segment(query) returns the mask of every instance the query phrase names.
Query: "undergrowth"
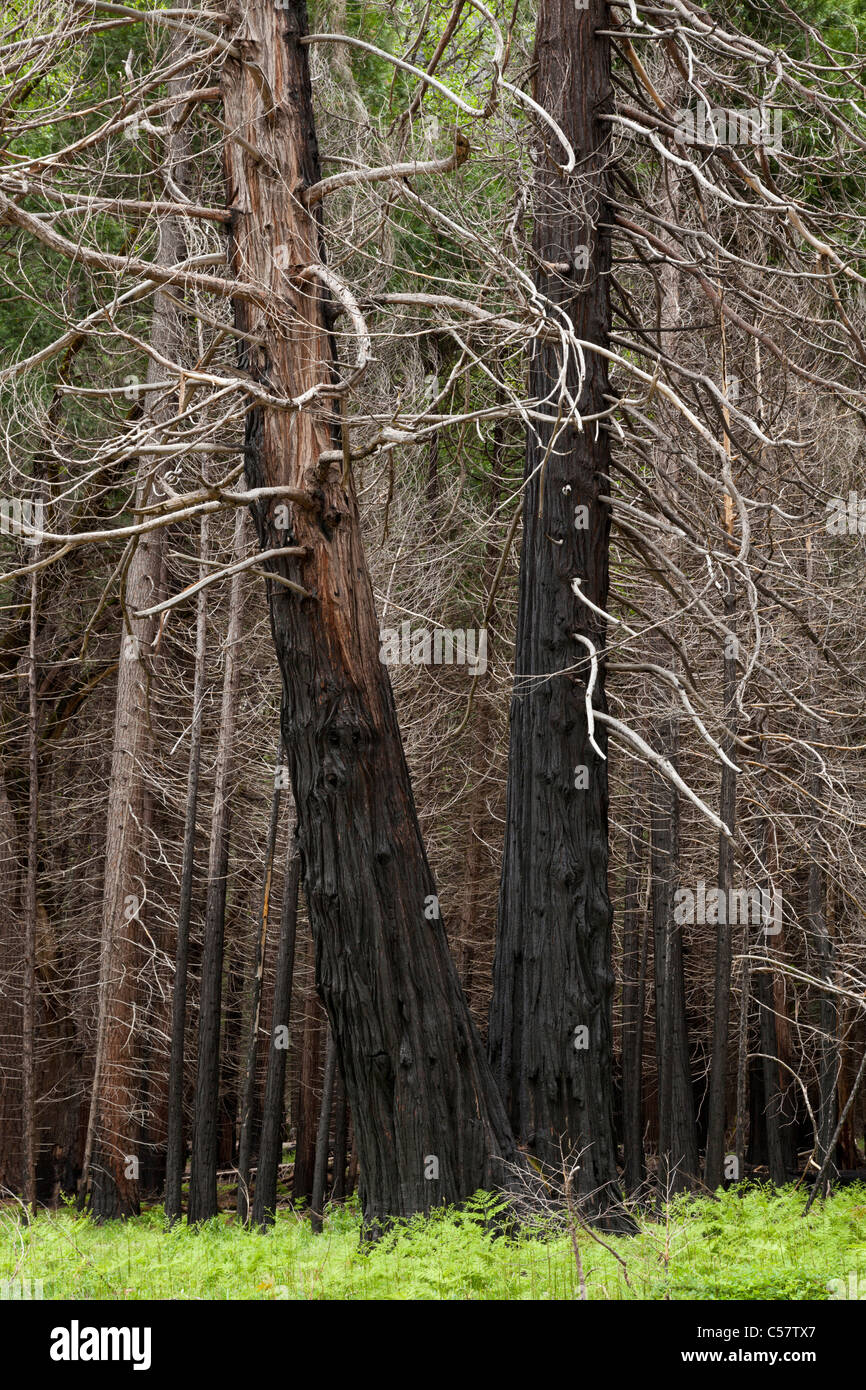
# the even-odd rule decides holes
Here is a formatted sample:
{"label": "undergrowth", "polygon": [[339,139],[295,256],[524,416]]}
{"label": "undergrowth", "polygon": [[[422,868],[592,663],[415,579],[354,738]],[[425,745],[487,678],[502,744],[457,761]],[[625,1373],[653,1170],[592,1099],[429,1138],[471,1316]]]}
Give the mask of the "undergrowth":
{"label": "undergrowth", "polygon": [[[570,1231],[552,1221],[506,1234],[493,1234],[503,1204],[496,1198],[480,1193],[463,1207],[400,1223],[373,1246],[362,1245],[360,1214],[354,1202],[328,1211],[322,1235],[314,1235],[305,1217],[284,1208],[268,1235],[245,1229],[223,1215],[194,1230],[181,1223],[168,1230],[160,1207],[133,1219],[99,1225],[72,1207],[40,1214],[29,1226],[14,1203],[0,1208],[0,1292],[30,1291],[48,1299],[235,1299],[572,1300],[581,1298],[581,1284]],[[805,1200],[802,1190],[755,1187],[718,1193],[716,1198],[680,1197],[652,1215],[636,1213],[640,1234],[626,1238],[605,1238],[609,1251],[582,1229],[576,1235],[587,1299],[820,1300],[852,1288],[866,1295],[866,1187],[845,1188],[802,1216]]]}

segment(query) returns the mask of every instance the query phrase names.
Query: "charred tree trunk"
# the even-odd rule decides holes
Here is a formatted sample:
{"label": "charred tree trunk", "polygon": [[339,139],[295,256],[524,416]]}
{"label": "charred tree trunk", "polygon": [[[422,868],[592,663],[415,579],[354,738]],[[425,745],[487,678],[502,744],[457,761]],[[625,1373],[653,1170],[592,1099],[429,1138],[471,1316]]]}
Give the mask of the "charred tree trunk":
{"label": "charred tree trunk", "polygon": [[17,1192],[22,1190],[24,1181],[24,1160],[21,1055],[22,1050],[23,990],[20,940],[24,923],[20,913],[19,834],[6,786],[7,778],[5,766],[0,766],[0,936],[0,1187]]}
{"label": "charred tree trunk", "polygon": [[[291,488],[290,544],[304,549],[301,557],[264,561],[306,592],[304,598],[275,582],[268,586],[273,635],[284,684],[283,732],[295,798],[304,883],[315,944],[317,985],[326,1006],[350,1100],[361,1161],[362,1202],[367,1226],[464,1197],[505,1177],[503,1161],[517,1158],[508,1124],[450,957],[417,819],[386,667],[379,661],[378,620],[362,545],[354,485],[336,446],[338,414],[326,409],[336,366],[323,289],[320,226],[304,205],[303,190],[320,180],[307,51],[305,4],[294,0],[277,10],[272,0],[229,5],[239,57],[228,57],[222,72],[227,131],[243,133],[243,142],[226,139],[225,155],[234,270],[257,294],[235,300],[236,325],[263,345],[247,352],[245,365],[255,379],[279,396],[308,397],[298,411],[260,407],[247,416],[246,468],[249,484]],[[285,507],[275,498],[255,505],[262,548],[286,545]]]}
{"label": "charred tree trunk", "polygon": [[315,990],[310,990],[307,1000],[297,1098],[294,1114],[296,1137],[292,1193],[293,1203],[311,1202],[315,1163],[315,1149],[320,1099],[318,1091],[323,1034],[327,1025],[323,1010]]}
{"label": "charred tree trunk", "polygon": [[[238,1158],[237,1214],[240,1221],[246,1224],[250,1210],[250,1175],[255,1101],[260,1013],[274,864],[281,799],[279,777],[275,774],[266,844],[261,906],[249,995],[249,1028],[242,1088]],[[279,765],[283,746],[279,740],[276,759]]]}
{"label": "charred tree trunk", "polygon": [[[651,818],[652,898],[656,1008],[656,1042],[658,1073],[660,1178],[670,1192],[688,1189],[698,1174],[698,1154],[686,1015],[682,924],[675,918],[674,895],[679,882],[680,850],[680,799],[677,790],[666,781],[656,780],[656,797]],[[679,739],[675,714],[658,722],[658,748],[676,766]]]}
{"label": "charred tree trunk", "polygon": [[[231,580],[229,625],[226,640],[221,714],[212,814],[199,1011],[198,1056],[188,1216],[189,1222],[205,1221],[217,1213],[217,1180],[220,1038],[224,935],[231,810],[230,803],[232,762],[239,673],[238,646],[241,635],[241,574],[235,574]],[[233,556],[235,563],[243,557],[245,513],[239,509],[236,517]]]}
{"label": "charred tree trunk", "polygon": [[300,874],[300,861],[293,833],[289,839],[289,850],[283,894],[277,963],[259,1154],[253,1206],[253,1223],[263,1228],[271,1224],[276,1207],[278,1170],[282,1148],[286,1064],[290,1037],[291,1006]]}
{"label": "charred tree trunk", "polygon": [[[37,641],[39,602],[39,575],[35,571],[30,578],[30,615],[28,657],[28,735],[29,781],[28,829],[25,916],[22,1072],[22,1111],[24,1147],[24,1203],[32,1214],[36,1214],[36,1176],[37,1166],[35,1030],[37,999],[36,957],[38,897],[39,749],[39,721],[37,659]],[[33,561],[38,560],[38,544]]]}
{"label": "charred tree trunk", "polygon": [[623,920],[622,1052],[624,1184],[627,1191],[632,1192],[639,1188],[645,1177],[643,1145],[642,1100],[643,1036],[645,957],[645,932],[641,931],[639,892],[643,843],[639,824],[635,822],[628,827],[627,861],[624,891]]}
{"label": "charred tree trunk", "polygon": [[[714,1004],[708,1101],[708,1123],[704,1183],[712,1192],[722,1184],[724,1177],[724,1159],[731,994],[732,952],[731,911],[725,910],[717,926],[715,963]],[[735,651],[727,647],[723,661],[723,694],[726,720],[731,733],[724,736],[721,746],[732,761],[734,757],[734,728],[737,669]],[[720,818],[733,834],[735,829],[737,792],[737,773],[724,763],[722,767],[719,812]],[[734,870],[734,848],[731,839],[719,835],[718,882],[721,904],[730,905]],[[729,577],[729,589],[725,599],[725,617],[728,627],[732,627],[735,613],[735,596]]]}
{"label": "charred tree trunk", "polygon": [[[528,435],[514,694],[511,713],[506,829],[489,1034],[490,1058],[515,1131],[542,1163],[561,1168],[561,1148],[583,1150],[578,1188],[603,1210],[616,1196],[617,1171],[612,1114],[612,1024],[611,907],[608,892],[608,789],[605,730],[596,726],[594,748],[584,699],[591,679],[587,642],[603,657],[606,624],[576,596],[577,587],[597,609],[605,609],[608,595],[609,508],[599,499],[609,493],[610,446],[607,430],[584,429],[566,418],[561,427],[539,422]],[[572,0],[540,0],[536,36],[535,98],[553,115],[574,147],[579,173],[567,177],[557,170],[563,154],[545,127],[539,130],[533,245],[540,265],[559,268],[537,270],[538,289],[567,315],[579,339],[605,345],[611,326],[606,162],[609,157],[609,127],[600,118],[611,108],[610,41],[595,31],[607,27],[606,6],[599,0],[578,11]],[[610,389],[605,358],[589,352],[584,380],[571,353],[565,380],[582,414],[605,410]],[[556,343],[538,341],[530,363],[530,395],[556,407],[562,350]],[[593,697],[596,708],[605,710],[604,667],[599,664]]]}
{"label": "charred tree trunk", "polygon": [[[763,1124],[767,1164],[771,1181],[777,1185],[784,1185],[787,1175],[782,1130],[782,1089],[780,1085],[779,1044],[773,973],[765,967],[755,971],[759,1019],[760,1072],[762,1099],[758,1120],[756,1142],[760,1144],[760,1128]],[[768,821],[765,825],[764,864],[768,865],[772,838],[771,826]],[[762,929],[761,938],[763,949],[768,954],[766,933]],[[766,887],[769,893],[769,876]]]}
{"label": "charred tree trunk", "polygon": [[321,1232],[323,1221],[324,1199],[327,1177],[333,1097],[336,1069],[336,1050],[333,1033],[328,1029],[322,1096],[316,1142],[314,1174],[311,1204],[311,1224],[314,1231]]}
{"label": "charred tree trunk", "polygon": [[[836,1096],[839,1072],[838,1011],[835,997],[830,992],[821,992],[819,1024],[820,1032],[818,1132],[819,1164],[829,1157],[826,1172],[828,1189],[836,1175],[834,1156],[829,1149],[837,1118]],[[818,974],[829,987],[833,985],[834,965],[833,942],[828,929],[823,873],[819,865],[811,859],[808,871],[808,920],[814,948],[818,959]],[[820,794],[817,777],[812,789],[816,801]]]}
{"label": "charred tree trunk", "polygon": [[344,1083],[338,1071],[336,1082],[335,1116],[334,1129],[334,1156],[333,1179],[331,1194],[332,1200],[336,1202],[344,1200],[346,1185],[346,1169],[348,1154],[348,1107]]}
{"label": "charred tree trunk", "polygon": [[[207,620],[207,591],[204,587],[198,594],[193,692],[193,711],[191,723],[186,805],[177,932],[174,987],[173,991],[168,1089],[168,1128],[164,1209],[167,1219],[175,1222],[182,1214],[182,1180],[184,1164],[183,1118],[185,1041],[189,940],[202,738]],[[207,517],[203,517],[200,524],[200,579],[207,575],[208,527]]]}

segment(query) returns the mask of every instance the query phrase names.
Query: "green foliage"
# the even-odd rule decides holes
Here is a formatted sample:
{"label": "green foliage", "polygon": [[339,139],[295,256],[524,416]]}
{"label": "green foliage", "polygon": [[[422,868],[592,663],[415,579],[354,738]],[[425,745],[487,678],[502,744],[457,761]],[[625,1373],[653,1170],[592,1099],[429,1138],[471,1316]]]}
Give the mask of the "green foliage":
{"label": "green foliage", "polygon": [[[374,1246],[361,1244],[359,1213],[355,1202],[328,1212],[322,1236],[314,1236],[306,1219],[283,1209],[267,1236],[240,1227],[224,1215],[194,1231],[182,1224],[166,1231],[162,1210],[154,1208],[135,1220],[97,1225],[71,1208],[22,1225],[19,1208],[8,1204],[0,1214],[0,1279],[43,1280],[44,1297],[97,1299],[572,1300],[581,1294],[570,1234],[560,1224],[542,1221],[535,1230],[500,1234],[503,1202],[482,1193],[459,1210],[441,1211],[397,1225]],[[803,1217],[804,1192],[755,1187],[702,1199],[680,1198],[655,1218],[641,1217],[638,1236],[607,1241],[625,1261],[628,1284],[615,1257],[583,1230],[577,1236],[588,1299],[827,1300],[832,1279],[846,1287],[853,1273],[866,1288],[866,1188],[849,1187]]]}

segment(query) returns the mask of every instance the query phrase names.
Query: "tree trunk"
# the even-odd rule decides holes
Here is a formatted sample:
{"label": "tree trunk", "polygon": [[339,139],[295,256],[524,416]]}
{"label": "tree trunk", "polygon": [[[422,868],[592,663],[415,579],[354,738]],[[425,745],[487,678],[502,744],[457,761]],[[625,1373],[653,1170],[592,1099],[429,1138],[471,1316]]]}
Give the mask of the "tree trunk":
{"label": "tree trunk", "polygon": [[263,1228],[271,1224],[276,1207],[278,1171],[282,1148],[286,1062],[288,1057],[300,873],[300,858],[293,833],[290,838],[283,895],[277,963],[259,1154],[253,1206],[253,1224]]}
{"label": "tree trunk", "polygon": [[[611,907],[608,892],[608,785],[605,730],[596,726],[594,749],[584,700],[591,676],[585,637],[602,656],[605,644],[605,622],[577,598],[575,584],[596,608],[605,609],[608,593],[609,509],[598,499],[609,492],[609,438],[606,429],[583,429],[570,420],[561,427],[537,421],[527,440],[514,697],[512,701],[505,840],[489,1035],[490,1058],[515,1131],[542,1163],[561,1168],[561,1148],[582,1150],[578,1189],[602,1210],[616,1198],[617,1171],[612,1114],[612,1022]],[[568,265],[568,270],[535,272],[539,290],[562,308],[580,339],[606,344],[611,326],[609,214],[606,207],[609,127],[598,118],[611,109],[610,42],[594,32],[607,26],[606,6],[599,0],[579,11],[571,0],[541,0],[537,19],[535,97],[557,120],[574,148],[579,172],[569,178],[556,171],[563,152],[544,126],[539,131],[533,248],[542,263]],[[582,414],[605,410],[610,387],[605,359],[589,352],[584,381],[571,353],[565,380]],[[562,356],[558,344],[537,341],[530,364],[530,396],[553,401],[547,412],[555,416]],[[599,664],[592,700],[605,711],[604,666]],[[589,269],[574,258],[585,247]]]}
{"label": "tree trunk", "polygon": [[[708,1104],[708,1125],[705,1161],[705,1184],[712,1192],[722,1185],[724,1173],[732,960],[732,929],[730,910],[725,910],[723,920],[717,924],[713,1016]],[[728,838],[720,834],[718,852],[718,885],[721,902],[730,908],[734,873],[734,846]],[[733,835],[736,821],[737,775],[733,769],[722,764],[719,815]],[[735,655],[727,650],[723,660],[723,693],[726,723],[734,734],[737,669]],[[731,579],[725,601],[725,621],[732,628],[736,607]],[[721,746],[733,762],[735,746],[732,737],[725,735]]]}
{"label": "tree trunk", "polygon": [[[154,603],[158,590],[164,532],[159,530],[140,537],[127,569],[125,603],[128,626],[121,638],[106,836],[96,1049],[90,1111],[81,1184],[82,1197],[89,1191],[92,1212],[99,1220],[137,1214],[139,1201],[136,1106],[138,1097],[136,981],[145,940],[141,918],[147,894],[146,798],[142,770],[151,759],[152,739],[148,715],[149,653],[156,631],[155,618],[135,619],[133,613]],[[145,505],[149,488],[144,482],[139,490],[138,505]]]}
{"label": "tree trunk", "polygon": [[[273,873],[281,798],[279,779],[275,774],[265,852],[261,906],[249,995],[249,1027],[242,1092],[238,1160],[237,1214],[240,1221],[246,1224],[250,1209],[250,1176],[258,1049],[258,1036]],[[282,743],[278,739],[277,764],[281,761]]]}
{"label": "tree trunk", "polygon": [[[206,666],[207,604],[207,589],[203,588],[198,593],[193,695],[193,713],[190,731],[190,745],[177,933],[174,987],[173,991],[168,1093],[168,1128],[164,1213],[171,1222],[182,1215],[182,1180],[184,1165],[183,1115],[186,1011],[190,921],[192,898]],[[203,516],[200,525],[200,580],[208,573],[208,518]]]}
{"label": "tree trunk", "polygon": [[[37,1157],[36,1123],[35,1026],[37,999],[36,965],[39,789],[39,722],[37,662],[37,640],[39,597],[39,575],[35,571],[30,578],[30,597],[28,667],[28,734],[29,780],[28,831],[25,911],[22,1065],[22,1097],[24,1152],[24,1204],[36,1216],[36,1179]],[[38,561],[38,545],[32,558]]]}
{"label": "tree trunk", "polygon": [[[136,983],[141,952],[148,947],[141,915],[147,892],[147,796],[142,770],[151,761],[152,737],[148,704],[152,669],[150,651],[159,627],[156,617],[135,619],[134,611],[149,608],[159,599],[163,570],[164,528],[137,537],[127,568],[125,586],[125,622],[119,660],[106,835],[96,1051],[90,1110],[80,1191],[83,1199],[89,1184],[92,1211],[100,1219],[134,1214],[139,1206],[137,1120],[138,1034],[136,1024]],[[176,311],[164,294],[155,294],[150,342],[157,353],[176,361],[180,334]],[[186,254],[179,220],[164,215],[159,221],[159,243],[155,262],[162,267],[180,262]],[[169,134],[166,171],[175,181],[186,182],[182,166],[188,151],[185,135],[174,128],[182,113],[182,106],[165,114]],[[147,393],[143,414],[152,423],[170,417],[175,407],[167,393]],[[152,460],[146,456],[141,461],[136,503],[139,508],[151,501]],[[146,378],[149,384],[163,378],[165,369],[149,357]],[[175,93],[183,83],[176,79],[168,88]]]}
{"label": "tree trunk", "polygon": [[311,1202],[315,1164],[315,1151],[320,1099],[317,1092],[320,1070],[323,1033],[327,1025],[325,1015],[317,994],[312,987],[307,995],[300,1070],[294,1116],[296,1137],[292,1192],[293,1203]]}
{"label": "tree trunk", "polygon": [[[652,896],[656,1006],[656,1035],[659,1099],[659,1137],[660,1179],[670,1193],[689,1189],[698,1174],[698,1155],[686,1012],[682,928],[674,917],[674,894],[679,883],[680,863],[680,799],[676,788],[656,777],[656,797],[651,818]],[[676,766],[679,738],[675,713],[658,720],[658,749]]]}
{"label": "tree trunk", "polygon": [[[642,1089],[644,993],[643,989],[645,932],[641,932],[641,917],[639,893],[643,839],[636,819],[627,830],[627,858],[623,909],[622,984],[622,1052],[624,1183],[627,1192],[633,1192],[641,1186],[645,1176],[643,1146]],[[640,802],[640,788],[635,785],[635,801]]]}
{"label": "tree trunk", "polygon": [[348,1108],[344,1082],[338,1072],[336,1083],[336,1090],[334,1136],[334,1157],[333,1180],[331,1195],[333,1202],[344,1201],[346,1186],[346,1169],[348,1154]]}
{"label": "tree trunk", "polygon": [[[775,998],[772,972],[763,968],[756,971],[756,991],[759,1008],[759,1042],[762,1103],[758,1112],[765,1131],[766,1157],[771,1181],[777,1185],[784,1185],[787,1175],[781,1128],[782,1112],[782,1094],[780,1085],[778,1060],[779,1050]],[[763,853],[765,868],[768,863],[772,837],[771,827],[768,821],[765,825],[765,844]],[[762,953],[767,951],[767,937],[761,932]],[[769,891],[769,877],[766,886]]]}
{"label": "tree trunk", "polygon": [[[839,1072],[838,1009],[835,996],[823,991],[820,998],[820,1017],[819,1092],[818,1125],[819,1165],[827,1157],[837,1118],[836,1097]],[[808,867],[808,919],[820,977],[828,986],[832,986],[834,974],[834,946],[828,929],[823,872],[813,858]],[[834,1156],[830,1153],[827,1168],[828,1189],[836,1175]],[[816,800],[820,797],[819,778],[813,778],[812,793]]]}
{"label": "tree trunk", "polygon": [[[198,1065],[197,1069],[188,1220],[193,1223],[209,1219],[217,1213],[217,1177],[220,1040],[224,934],[231,809],[230,803],[231,777],[239,672],[238,649],[241,633],[243,575],[236,573],[231,579],[229,620],[225,648],[222,702],[211,827],[199,1009]],[[243,558],[245,534],[245,512],[238,508],[235,523],[233,563]]]}
{"label": "tree trunk", "polygon": [[[510,1131],[450,957],[418,824],[386,667],[379,660],[378,622],[362,545],[354,484],[341,465],[320,459],[335,447],[337,414],[328,415],[322,393],[332,387],[335,368],[324,293],[304,267],[321,267],[320,226],[303,205],[302,190],[320,179],[306,46],[306,6],[296,0],[277,10],[272,0],[229,5],[243,61],[229,56],[223,70],[225,126],[244,135],[224,144],[235,273],[262,288],[263,304],[236,300],[236,325],[264,345],[246,352],[245,366],[279,396],[312,392],[307,409],[256,409],[247,416],[246,466],[249,485],[288,486],[307,496],[292,502],[291,543],[306,548],[303,559],[266,561],[308,594],[303,599],[277,583],[268,585],[273,634],[284,685],[283,729],[296,805],[304,882],[315,945],[317,983],[329,1016],[352,1108],[361,1163],[362,1202],[367,1226],[464,1197],[505,1177],[503,1161],[517,1158]],[[255,506],[261,544],[266,550],[285,543],[285,524],[274,498]]]}
{"label": "tree trunk", "polygon": [[7,790],[7,771],[5,766],[0,766],[0,940],[0,1187],[14,1191],[22,1190],[24,1182],[23,1110],[21,1056],[22,1050],[23,991],[21,937],[26,928],[20,901],[19,855],[20,835]]}
{"label": "tree trunk", "polygon": [[322,1232],[324,1200],[327,1176],[332,1108],[336,1066],[336,1049],[333,1034],[329,1028],[327,1036],[326,1055],[321,1103],[316,1143],[314,1175],[311,1203],[311,1223],[313,1231]]}

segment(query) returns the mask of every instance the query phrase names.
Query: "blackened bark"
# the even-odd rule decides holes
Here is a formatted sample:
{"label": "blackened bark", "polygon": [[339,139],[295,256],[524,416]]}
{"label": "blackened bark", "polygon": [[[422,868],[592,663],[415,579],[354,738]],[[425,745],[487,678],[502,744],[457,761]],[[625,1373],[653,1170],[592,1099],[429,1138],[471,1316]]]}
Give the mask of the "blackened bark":
{"label": "blackened bark", "polygon": [[311,990],[307,997],[300,1070],[294,1116],[296,1136],[292,1191],[293,1203],[309,1202],[312,1195],[315,1161],[315,1149],[320,1100],[318,1089],[321,1064],[322,1039],[325,1028],[325,1015],[317,994]]}
{"label": "blackened bark", "polygon": [[632,1192],[639,1188],[645,1177],[643,1146],[642,1102],[643,1032],[645,962],[646,936],[642,930],[639,890],[643,842],[639,824],[634,820],[627,831],[627,858],[623,905],[622,984],[622,1043],[624,1184],[627,1191]]}
{"label": "blackened bark", "polygon": [[336,1049],[333,1033],[328,1029],[322,1096],[316,1140],[314,1175],[311,1202],[311,1224],[314,1231],[321,1232],[324,1206],[324,1198],[327,1176],[334,1087],[336,1071]]}
{"label": "blackened bark", "polygon": [[[698,1154],[686,1015],[682,925],[674,919],[674,894],[679,884],[680,848],[679,838],[680,804],[678,792],[666,781],[655,777],[656,795],[651,820],[652,902],[656,1007],[656,1045],[658,1070],[660,1179],[670,1193],[688,1189],[698,1174]],[[677,765],[678,733],[675,716],[658,721],[658,747],[673,765]]]}
{"label": "blackened bark", "polygon": [[[773,973],[764,967],[754,972],[758,1005],[761,1103],[759,1115],[754,1116],[756,1122],[755,1149],[760,1145],[762,1127],[766,1159],[771,1181],[778,1186],[784,1184],[787,1178],[785,1155],[781,1130],[782,1114],[782,1092],[780,1084],[778,1059],[779,1047]],[[772,844],[772,830],[769,822],[765,822],[762,859],[766,871]],[[767,936],[762,929],[760,939],[762,954],[768,951]],[[763,888],[770,892],[769,874]]]}
{"label": "blackened bark", "polygon": [[779,1084],[778,1045],[772,981],[772,975],[765,970],[760,970],[756,972],[757,992],[759,1007],[759,1031],[763,1109],[762,1119],[765,1133],[766,1157],[771,1182],[781,1186],[787,1179],[786,1165],[781,1133],[782,1105],[781,1089]]}
{"label": "blackened bark", "polygon": [[[822,992],[820,1000],[819,1027],[820,1031],[818,1132],[818,1159],[820,1164],[827,1158],[827,1186],[831,1185],[836,1173],[834,1156],[829,1149],[836,1123],[837,1111],[836,1097],[839,1071],[838,1012],[835,996]],[[823,874],[819,864],[811,859],[808,872],[808,918],[813,947],[817,955],[819,976],[828,986],[833,984],[834,964],[833,942],[828,929]],[[812,795],[819,797],[818,778],[813,780]]]}
{"label": "blackened bark", "polygon": [[[30,599],[28,661],[28,734],[29,786],[27,862],[25,904],[22,1065],[22,1111],[24,1146],[24,1205],[35,1217],[37,1204],[36,1181],[37,1168],[35,1039],[37,999],[36,955],[38,898],[39,756],[39,707],[38,703],[37,642],[40,592],[38,571],[30,575]],[[36,545],[32,563],[38,562],[40,548]]]}
{"label": "blackened bark", "polygon": [[335,1119],[334,1126],[334,1152],[333,1181],[331,1195],[333,1201],[341,1201],[345,1198],[346,1180],[346,1169],[348,1153],[348,1108],[344,1082],[338,1072],[336,1084]]}
{"label": "blackened bark", "polygon": [[285,1080],[290,1024],[300,873],[300,859],[293,834],[289,841],[289,850],[283,894],[277,962],[258,1164],[253,1205],[253,1224],[263,1228],[271,1224],[276,1208],[278,1170],[282,1148]]}
{"label": "blackened bark", "polygon": [[[240,1221],[245,1224],[250,1212],[249,1190],[255,1100],[260,1012],[274,863],[281,799],[279,780],[275,775],[266,843],[261,906],[248,1002],[249,1028],[242,1091],[238,1153],[238,1175],[237,1214]],[[282,744],[280,739],[277,750],[277,764],[281,760]]]}
{"label": "blackened bark", "polygon": [[[280,394],[314,393],[306,408],[295,411],[259,409],[247,416],[246,469],[249,485],[287,486],[309,495],[307,506],[292,501],[291,542],[307,549],[303,558],[269,561],[310,595],[300,599],[278,584],[268,586],[272,629],[284,687],[283,731],[296,805],[305,892],[315,944],[317,985],[329,1016],[352,1109],[361,1164],[361,1196],[367,1227],[464,1197],[505,1178],[505,1163],[518,1158],[507,1121],[450,957],[442,918],[433,912],[436,891],[422,842],[386,667],[379,660],[378,621],[362,545],[354,484],[339,464],[320,464],[321,453],[334,450],[337,416],[315,392],[333,385],[333,349],[323,292],[303,268],[321,264],[320,228],[299,194],[320,177],[305,34],[306,6],[299,0],[277,9],[271,0],[228,6],[242,60],[229,56],[222,77],[226,129],[244,132],[244,142],[225,141],[228,204],[232,210],[232,260],[237,275],[262,287],[262,302],[235,301],[236,325],[265,344],[247,355],[247,370]],[[268,550],[286,542],[276,498],[255,507],[261,545]]]}
{"label": "blackened bark", "polygon": [[[200,991],[198,1051],[188,1213],[189,1222],[205,1221],[217,1213],[217,1175],[219,1074],[224,932],[231,812],[231,775],[239,670],[237,649],[241,634],[241,577],[237,574],[231,579],[229,624],[226,641],[221,716],[214,789]],[[232,561],[242,559],[244,548],[244,512],[237,511]]]}
{"label": "blackened bark", "polygon": [[[712,1192],[723,1183],[731,993],[732,953],[732,934],[731,913],[727,910],[717,926],[715,963],[714,1004],[708,1101],[708,1123],[705,1162],[705,1184]],[[734,749],[737,667],[733,649],[727,650],[723,660],[723,694],[728,732],[723,736],[721,747],[733,762]],[[730,766],[722,764],[719,815],[733,836],[736,820],[737,774]],[[718,885],[721,903],[730,904],[734,870],[734,848],[731,840],[720,833],[718,856]],[[735,614],[735,595],[729,579],[729,589],[725,599],[725,616],[727,627],[732,627]]]}
{"label": "blackened bark", "polygon": [[[602,1210],[618,1196],[612,1113],[612,1022],[611,909],[608,891],[608,763],[591,747],[585,701],[590,668],[583,636],[603,655],[606,623],[576,597],[575,583],[597,608],[605,609],[608,595],[609,508],[599,499],[609,493],[610,442],[606,429],[579,429],[572,419],[559,428],[538,421],[528,434],[514,695],[512,703],[505,841],[489,1034],[490,1058],[515,1131],[543,1163],[561,1168],[561,1150],[582,1149],[578,1189]],[[533,246],[540,263],[570,268],[535,272],[539,290],[562,309],[580,339],[605,345],[611,325],[606,161],[610,152],[609,126],[600,118],[611,109],[610,41],[595,31],[607,27],[606,5],[596,0],[580,11],[571,0],[540,0],[536,33],[535,99],[551,112],[574,147],[578,169],[569,177],[560,172],[564,151],[545,126],[539,132]],[[610,389],[606,361],[589,351],[584,380],[571,353],[565,380],[582,414],[605,410]],[[546,339],[535,344],[530,366],[530,394],[556,416],[562,348]],[[604,668],[600,664],[592,702],[605,711]],[[597,725],[594,740],[605,755],[606,733]]]}
{"label": "blackened bark", "polygon": [[[184,833],[173,992],[168,1087],[168,1124],[164,1210],[169,1221],[176,1221],[182,1215],[182,1179],[184,1162],[183,1111],[186,1013],[190,918],[191,913],[204,697],[207,618],[207,588],[202,588],[198,595],[192,714]],[[207,575],[208,527],[207,517],[203,517],[200,524],[200,579]]]}

